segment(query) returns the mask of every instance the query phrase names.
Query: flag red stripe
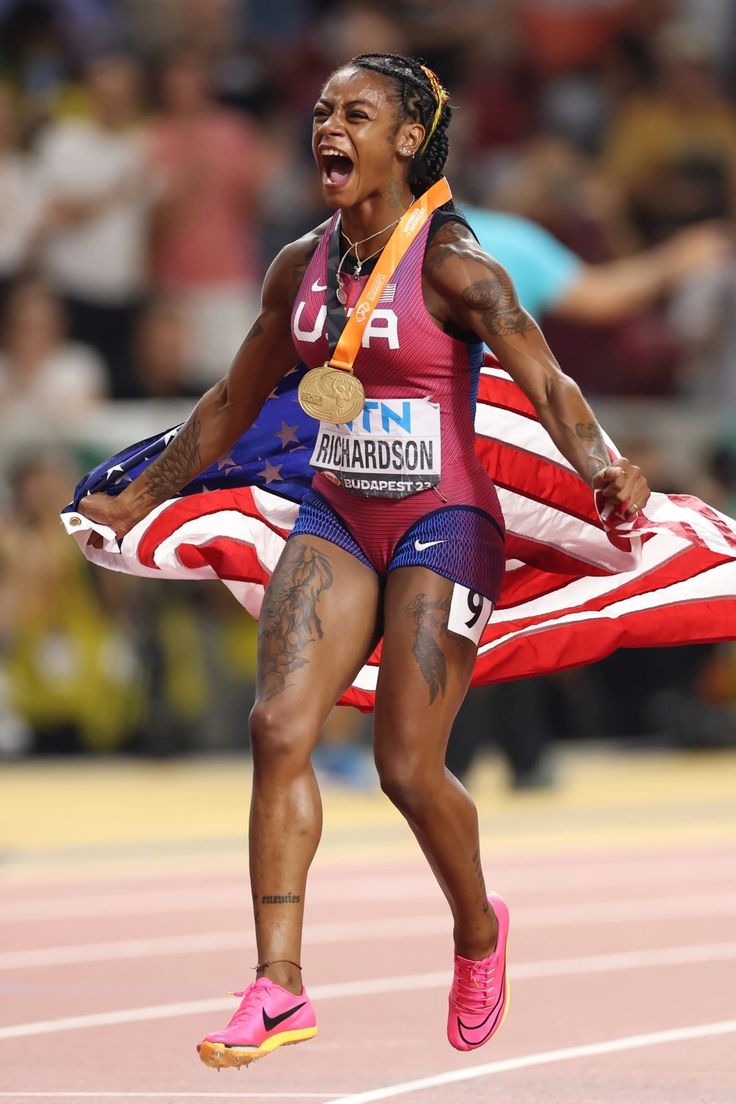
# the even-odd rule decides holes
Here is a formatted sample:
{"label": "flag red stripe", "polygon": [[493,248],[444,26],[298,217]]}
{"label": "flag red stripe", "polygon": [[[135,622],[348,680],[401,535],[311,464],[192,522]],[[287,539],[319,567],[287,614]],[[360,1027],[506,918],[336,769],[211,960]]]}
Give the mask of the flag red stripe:
{"label": "flag red stripe", "polygon": [[610,606],[672,585],[697,576],[725,562],[730,562],[726,558],[699,548],[688,548],[668,560],[640,573],[633,579],[626,581],[603,594],[556,607],[543,613],[508,621],[494,623],[493,618],[484,632],[481,644],[502,636],[514,629],[525,629],[554,618],[563,617],[576,612],[602,612]]}
{"label": "flag red stripe", "polygon": [[600,529],[604,526],[596,510],[592,491],[579,475],[532,452],[494,438],[478,435],[476,439],[476,454],[488,471],[492,471],[495,484],[538,502],[549,505]]}
{"label": "flag red stripe", "polygon": [[529,565],[524,566],[506,574],[503,581],[501,594],[496,608],[505,610],[551,593],[565,586],[579,577],[579,573],[571,574],[552,574],[538,569]]}
{"label": "flag red stripe", "polygon": [[594,576],[611,575],[611,571],[574,556],[554,546],[537,541],[530,537],[507,529],[506,534],[506,558],[512,560],[521,560],[541,570],[555,575]]}
{"label": "flag red stripe", "polygon": [[271,575],[261,564],[254,548],[246,542],[231,538],[221,537],[200,545],[183,544],[177,547],[177,555],[186,568],[212,567],[219,578],[224,580],[256,583],[266,586]]}
{"label": "flag red stripe", "polygon": [[665,603],[652,609],[618,614],[614,620],[603,617],[590,621],[549,626],[542,623],[539,627],[478,658],[472,680],[473,685],[491,681],[504,681],[528,677],[590,663],[603,658],[619,647],[650,647],[713,642],[732,639],[736,622],[736,598],[724,596],[719,598],[694,599],[690,602],[680,600]]}
{"label": "flag red stripe", "polygon": [[520,389],[513,381],[494,376],[489,376],[481,373],[479,384],[478,401],[487,405],[508,410],[538,422],[536,411],[532,404]]}
{"label": "flag red stripe", "polygon": [[285,536],[288,532],[273,525],[262,516],[255,505],[251,490],[247,487],[223,489],[176,499],[152,521],[138,545],[138,558],[145,567],[156,568],[155,553],[161,543],[171,537],[174,532],[189,521],[225,510],[236,510],[246,516],[256,519],[276,533]]}

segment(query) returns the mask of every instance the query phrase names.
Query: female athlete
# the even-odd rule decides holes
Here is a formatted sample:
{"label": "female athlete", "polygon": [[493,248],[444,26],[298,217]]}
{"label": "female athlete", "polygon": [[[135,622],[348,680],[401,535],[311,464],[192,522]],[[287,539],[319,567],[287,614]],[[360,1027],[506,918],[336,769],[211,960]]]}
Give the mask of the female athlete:
{"label": "female athlete", "polygon": [[[477,814],[469,795],[445,767],[446,744],[473,669],[478,640],[497,599],[503,570],[503,521],[493,485],[474,453],[473,415],[483,347],[486,342],[531,401],[557,447],[610,506],[633,516],[650,494],[640,470],[623,458],[612,465],[599,426],[575,383],[561,372],[536,324],[521,307],[506,271],[479,247],[463,217],[447,201],[427,219],[391,275],[363,333],[354,370],[367,392],[364,409],[347,426],[322,423],[312,462],[319,470],[266,592],[260,620],[257,698],[249,721],[254,773],[248,849],[258,951],[257,975],[227,1029],[207,1036],[198,1047],[202,1061],[217,1068],[245,1064],[286,1043],[300,1042],[317,1034],[315,1014],[301,980],[301,937],[307,873],[321,834],[321,803],[310,756],[326,716],[383,637],[383,652],[375,699],[375,758],[383,790],[406,818],[447,898],[454,922],[455,972],[449,1000],[448,1039],[455,1048],[468,1051],[486,1042],[502,1024],[509,1002],[505,971],[508,912],[502,899],[486,892],[480,860]],[[110,525],[120,536],[229,449],[256,418],[265,399],[298,359],[313,369],[328,360],[332,346],[327,338],[337,313],[342,328],[401,218],[442,176],[451,110],[436,74],[412,58],[362,54],[328,79],[314,110],[313,150],[326,203],[335,212],[330,220],[281,251],[265,276],[261,312],[224,379],[205,394],[178,435],[154,463],[116,498],[92,494],[79,506],[90,519]]]}

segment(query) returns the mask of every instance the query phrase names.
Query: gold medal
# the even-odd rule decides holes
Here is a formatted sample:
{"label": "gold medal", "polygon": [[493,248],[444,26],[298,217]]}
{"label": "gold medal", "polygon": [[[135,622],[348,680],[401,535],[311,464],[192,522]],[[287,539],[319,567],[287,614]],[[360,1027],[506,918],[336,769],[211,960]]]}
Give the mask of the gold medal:
{"label": "gold medal", "polygon": [[326,364],[306,373],[299,384],[298,399],[303,410],[314,418],[334,424],[340,424],[352,421],[364,408],[365,396],[363,385],[352,372],[330,366]]}

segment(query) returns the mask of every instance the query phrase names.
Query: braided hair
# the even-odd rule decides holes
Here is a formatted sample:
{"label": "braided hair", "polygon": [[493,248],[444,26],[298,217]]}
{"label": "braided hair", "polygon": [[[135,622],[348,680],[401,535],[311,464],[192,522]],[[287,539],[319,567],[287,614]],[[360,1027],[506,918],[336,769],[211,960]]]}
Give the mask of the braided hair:
{"label": "braided hair", "polygon": [[435,74],[417,59],[395,54],[364,54],[354,57],[349,64],[376,72],[392,79],[398,85],[395,97],[403,118],[421,123],[425,129],[425,141],[412,159],[408,182],[414,194],[418,197],[441,178],[449,148],[447,129],[452,117],[452,110],[447,100],[447,94]]}

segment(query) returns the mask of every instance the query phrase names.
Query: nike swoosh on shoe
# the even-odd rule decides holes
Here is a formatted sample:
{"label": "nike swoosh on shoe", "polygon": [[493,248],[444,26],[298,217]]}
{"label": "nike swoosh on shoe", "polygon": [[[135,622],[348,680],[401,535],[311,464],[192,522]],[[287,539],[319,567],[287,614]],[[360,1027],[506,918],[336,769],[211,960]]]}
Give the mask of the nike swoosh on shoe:
{"label": "nike swoosh on shoe", "polygon": [[265,1009],[262,1010],[264,1026],[268,1032],[293,1015],[302,1008],[303,1008],[306,1002],[303,1002],[298,1005],[272,1018],[268,1014]]}
{"label": "nike swoosh on shoe", "polygon": [[[458,1028],[461,1037],[468,1045],[475,1046],[482,1045],[494,1030],[500,1009],[503,1007],[503,1001],[505,990],[505,985],[495,1005],[484,1019],[479,1023],[475,1025],[466,1025],[459,1017],[457,1018]],[[481,1038],[470,1038],[465,1033],[475,1033],[483,1029],[491,1018],[493,1018],[491,1023],[486,1032]]]}

